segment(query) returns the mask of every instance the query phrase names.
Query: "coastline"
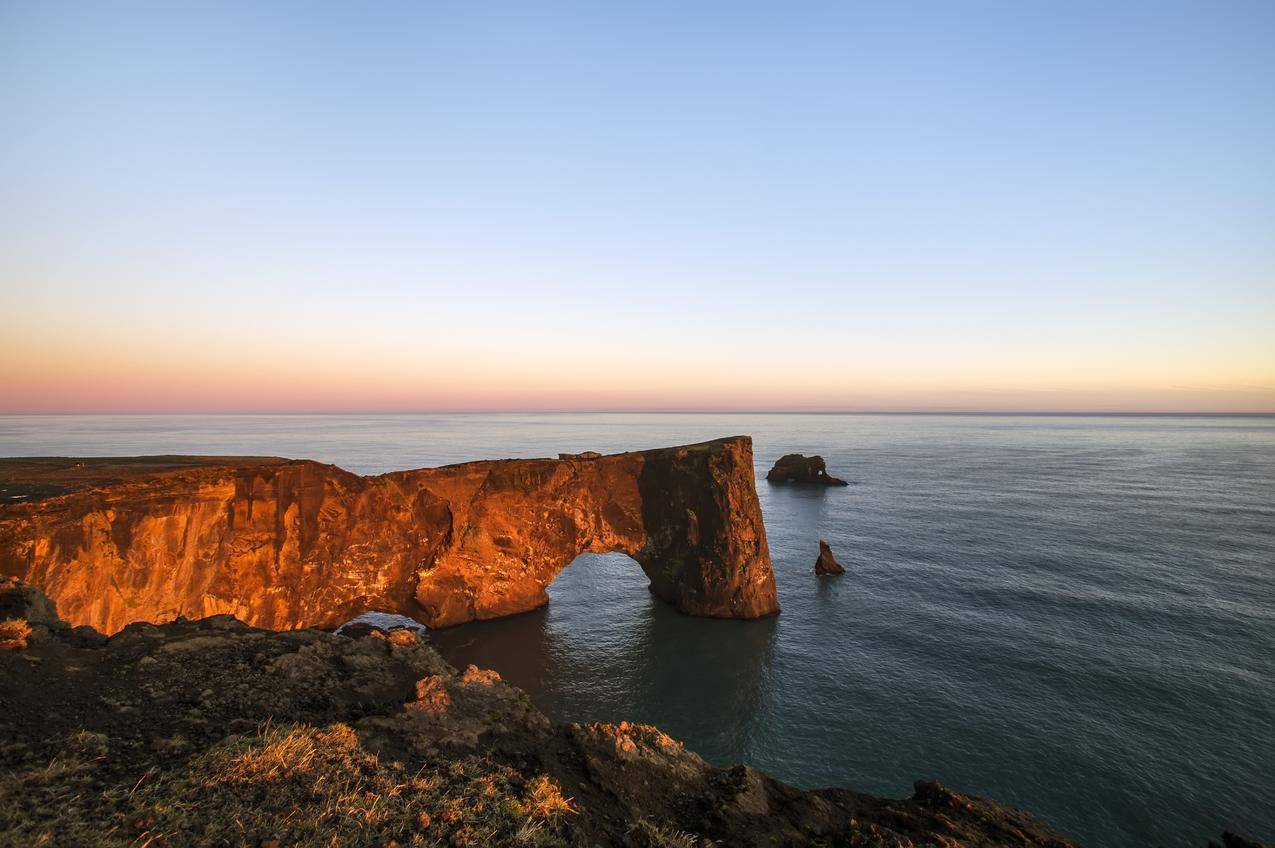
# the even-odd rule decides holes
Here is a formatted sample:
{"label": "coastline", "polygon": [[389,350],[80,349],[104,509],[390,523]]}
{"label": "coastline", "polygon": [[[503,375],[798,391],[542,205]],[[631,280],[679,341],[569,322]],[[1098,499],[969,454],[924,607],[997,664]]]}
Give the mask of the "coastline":
{"label": "coastline", "polygon": [[[469,626],[498,637],[485,652],[453,661],[498,669],[554,716],[618,722],[635,718],[661,727],[720,765],[748,761],[798,786],[856,786],[885,797],[903,796],[914,777],[933,774],[948,783],[1034,811],[1088,845],[1201,845],[1223,824],[1269,835],[1269,810],[1257,790],[1267,771],[1259,719],[1267,703],[1259,678],[1210,671],[1264,669],[1260,568],[1269,538],[1257,517],[1270,507],[1264,475],[1272,434],[1265,420],[1005,420],[970,417],[766,416],[729,423],[730,430],[758,432],[757,475],[791,448],[819,451],[854,484],[837,497],[811,496],[762,483],[759,487],[786,610],[780,619],[718,627],[677,614],[649,597],[640,569],[625,558],[604,574],[579,565],[566,570],[551,605],[534,614]],[[725,432],[719,416],[620,416],[324,418],[262,416],[250,422],[237,418],[131,421],[58,419],[8,433],[56,453],[93,453],[181,452],[206,446],[221,453],[313,455],[368,474],[465,462],[476,456],[547,455],[561,449],[612,451]],[[830,591],[809,591],[810,540],[826,535],[853,575]],[[1122,755],[1092,754],[1073,733],[1079,726]],[[1157,708],[1139,706],[1147,689],[1174,694]],[[730,697],[734,680],[747,680],[746,709]],[[1189,586],[1191,596],[1227,599],[1225,607],[1177,598]],[[1197,632],[1226,632],[1226,640],[1197,643]],[[1154,732],[1140,729],[1146,711],[1157,717]],[[739,644],[722,644],[722,632],[742,635]],[[1187,747],[1173,741],[1184,730],[1194,733]],[[1204,727],[1194,717],[1206,715],[1225,718]],[[707,703],[687,697],[699,686]]]}
{"label": "coastline", "polygon": [[413,630],[373,631],[353,637],[312,630],[273,632],[251,628],[227,615],[155,626],[137,622],[109,639],[87,628],[69,628],[36,590],[11,581],[0,587],[0,610],[31,627],[22,644],[0,652],[0,726],[11,743],[0,748],[0,836],[13,843],[93,846],[231,844],[268,848],[350,844],[386,846],[603,845],[652,847],[838,845],[883,848],[900,844],[1074,848],[1074,844],[1026,813],[919,780],[911,799],[888,800],[841,789],[800,791],[746,766],[715,768],[654,727],[630,724],[553,724],[493,671],[452,669]]}

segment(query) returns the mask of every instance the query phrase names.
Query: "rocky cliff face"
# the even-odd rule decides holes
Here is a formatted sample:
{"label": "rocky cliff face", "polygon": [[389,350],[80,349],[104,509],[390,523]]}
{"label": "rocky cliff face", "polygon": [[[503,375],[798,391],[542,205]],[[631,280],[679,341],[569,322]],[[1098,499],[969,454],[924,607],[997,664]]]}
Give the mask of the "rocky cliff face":
{"label": "rocky cliff face", "polygon": [[436,627],[527,611],[546,602],[546,587],[579,553],[619,551],[631,555],[649,576],[653,592],[688,615],[751,618],[778,612],[774,580],[753,474],[751,439],[735,437],[695,445],[606,456],[579,454],[557,459],[497,460],[363,477],[326,464],[270,458],[186,457],[0,460],[0,495],[12,501],[0,508],[0,574],[21,577],[50,595],[65,619],[110,633],[135,620],[160,621],[228,613],[254,625],[275,629],[335,625],[369,609],[403,613]]}

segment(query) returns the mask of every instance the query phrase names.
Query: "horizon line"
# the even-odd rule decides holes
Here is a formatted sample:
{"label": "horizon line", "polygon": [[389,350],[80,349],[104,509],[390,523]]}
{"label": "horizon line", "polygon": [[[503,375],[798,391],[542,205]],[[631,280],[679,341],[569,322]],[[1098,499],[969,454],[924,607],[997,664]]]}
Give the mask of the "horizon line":
{"label": "horizon line", "polygon": [[1245,410],[1223,411],[1193,410],[1048,410],[888,409],[851,410],[833,409],[696,409],[692,408],[644,409],[600,409],[510,409],[488,410],[451,409],[431,410],[328,410],[282,411],[246,410],[216,411],[61,411],[0,412],[0,417],[203,417],[362,416],[493,415],[775,415],[984,416],[1056,417],[1275,417],[1275,410]]}

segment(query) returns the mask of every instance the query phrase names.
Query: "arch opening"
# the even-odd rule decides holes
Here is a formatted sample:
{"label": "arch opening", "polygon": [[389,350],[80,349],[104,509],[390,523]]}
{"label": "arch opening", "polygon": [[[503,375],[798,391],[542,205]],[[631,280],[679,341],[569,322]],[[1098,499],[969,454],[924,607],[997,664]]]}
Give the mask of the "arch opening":
{"label": "arch opening", "polygon": [[367,628],[388,631],[398,629],[408,629],[423,633],[429,632],[427,626],[415,619],[404,615],[380,610],[368,610],[346,621],[334,630],[337,635],[353,635]]}
{"label": "arch opening", "polygon": [[612,551],[603,553],[585,552],[578,555],[552,579],[545,589],[551,608],[550,615],[557,617],[578,610],[592,618],[602,615],[632,615],[652,602],[663,603],[650,592],[650,579],[639,562],[624,552]]}

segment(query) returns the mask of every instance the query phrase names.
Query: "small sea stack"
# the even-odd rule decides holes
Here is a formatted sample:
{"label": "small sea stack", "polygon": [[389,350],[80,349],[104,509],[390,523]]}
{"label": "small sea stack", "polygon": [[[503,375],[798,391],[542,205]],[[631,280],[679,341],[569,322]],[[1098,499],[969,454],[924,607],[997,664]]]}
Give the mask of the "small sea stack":
{"label": "small sea stack", "polygon": [[821,539],[819,542],[820,552],[816,560],[814,570],[817,575],[825,575],[842,574],[845,570],[843,566],[836,561],[831,548],[827,542]]}
{"label": "small sea stack", "polygon": [[829,475],[823,457],[816,455],[808,457],[800,454],[789,454],[781,457],[767,474],[766,479],[771,483],[830,486],[848,486],[846,481]]}

